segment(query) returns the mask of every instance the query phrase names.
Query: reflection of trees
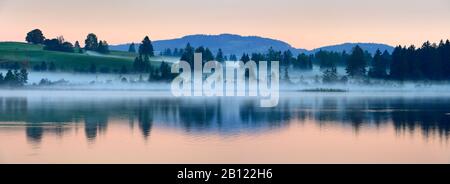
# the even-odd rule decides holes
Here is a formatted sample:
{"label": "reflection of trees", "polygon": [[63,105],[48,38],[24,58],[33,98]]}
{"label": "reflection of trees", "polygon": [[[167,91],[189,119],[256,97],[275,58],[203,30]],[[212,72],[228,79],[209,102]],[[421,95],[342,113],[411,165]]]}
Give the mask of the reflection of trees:
{"label": "reflection of trees", "polygon": [[150,134],[153,122],[153,112],[151,107],[150,106],[146,106],[142,101],[139,101],[139,103],[136,115],[137,115],[138,125],[143,134],[144,138],[148,138]]}
{"label": "reflection of trees", "polygon": [[107,116],[103,116],[96,114],[92,114],[94,115],[87,115],[84,117],[85,129],[85,133],[88,140],[94,140],[97,136],[97,134],[101,132],[105,132],[106,130],[107,125],[108,121]]}
{"label": "reflection of trees", "polygon": [[436,133],[447,138],[450,131],[450,115],[446,114],[450,112],[450,104],[448,99],[433,99],[381,97],[327,97],[320,97],[293,99],[280,99],[279,106],[272,108],[259,108],[259,100],[248,99],[242,100],[231,98],[185,99],[162,98],[112,99],[88,100],[54,100],[50,101],[40,100],[30,100],[26,98],[0,97],[0,122],[27,122],[25,129],[27,137],[30,141],[39,142],[46,133],[61,135],[70,128],[64,127],[64,123],[84,123],[85,137],[90,140],[95,139],[100,132],[105,132],[110,119],[124,119],[137,120],[137,125],[145,138],[149,137],[155,123],[161,123],[161,125],[184,129],[190,131],[219,131],[229,132],[246,130],[251,131],[258,129],[269,129],[286,125],[290,122],[300,122],[312,120],[318,123],[336,123],[348,125],[357,130],[364,126],[379,125],[391,123],[397,131],[410,131],[421,130],[425,136]]}
{"label": "reflection of trees", "polygon": [[404,109],[402,110],[392,112],[391,116],[393,121],[394,126],[398,131],[405,130],[412,131],[419,127],[427,137],[430,133],[437,133],[441,136],[445,136],[448,137],[450,129],[450,115],[446,113],[450,112],[449,107],[450,106],[449,102],[442,102],[438,103],[432,100],[430,101],[419,101],[421,100],[406,104],[404,101],[398,102],[398,108]]}
{"label": "reflection of trees", "polygon": [[197,102],[192,102],[195,104],[189,103],[181,102],[178,110],[179,114],[179,117],[183,126],[188,130],[193,129],[204,129],[210,126],[212,123],[216,114],[216,110],[217,106],[202,100],[201,100]]}
{"label": "reflection of trees", "polygon": [[31,125],[32,126],[27,126],[25,130],[26,130],[26,133],[27,139],[33,143],[40,143],[41,140],[43,136],[43,127],[39,126],[35,126]]}
{"label": "reflection of trees", "polygon": [[269,127],[278,127],[289,121],[292,117],[292,113],[289,109],[289,102],[281,103],[276,107],[270,108],[263,108],[259,107],[259,100],[248,100],[243,102],[243,104],[239,106],[239,115],[242,122],[252,127],[268,126]]}

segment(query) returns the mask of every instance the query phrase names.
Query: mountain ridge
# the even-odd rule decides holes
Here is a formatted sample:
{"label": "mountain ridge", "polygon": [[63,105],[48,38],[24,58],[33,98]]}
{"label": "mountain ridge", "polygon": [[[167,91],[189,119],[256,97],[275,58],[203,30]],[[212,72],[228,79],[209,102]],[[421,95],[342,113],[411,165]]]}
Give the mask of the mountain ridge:
{"label": "mountain ridge", "polygon": [[[290,50],[294,54],[304,53],[308,54],[312,54],[320,50],[340,52],[344,51],[351,52],[351,50],[354,46],[358,45],[372,54],[378,49],[382,51],[386,50],[392,53],[393,47],[386,44],[378,43],[369,43],[359,42],[353,43],[349,42],[338,44],[325,46],[310,50],[299,48],[295,48],[288,43],[280,40],[258,36],[243,36],[236,34],[225,33],[216,35],[212,34],[199,34],[187,35],[179,38],[160,40],[153,41],[153,44],[155,51],[160,52],[168,48],[172,49],[179,48],[184,48],[188,42],[194,47],[204,46],[209,48],[213,53],[217,53],[218,49],[222,49],[223,53],[227,55],[232,54],[239,56],[245,53],[249,54],[257,52],[264,52],[271,47],[275,50]],[[112,45],[110,47],[111,50],[127,51],[131,43],[124,44]]]}

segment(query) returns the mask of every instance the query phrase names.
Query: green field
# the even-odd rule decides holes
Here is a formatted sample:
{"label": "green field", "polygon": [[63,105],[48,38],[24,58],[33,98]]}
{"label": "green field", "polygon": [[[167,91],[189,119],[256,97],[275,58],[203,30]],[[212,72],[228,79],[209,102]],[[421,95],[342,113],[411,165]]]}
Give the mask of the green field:
{"label": "green field", "polygon": [[[30,68],[43,62],[47,62],[48,63],[53,62],[58,70],[63,71],[69,71],[86,70],[93,64],[95,64],[97,69],[108,67],[111,71],[118,70],[124,66],[129,70],[131,69],[134,59],[137,54],[133,53],[118,51],[113,51],[109,54],[100,54],[95,52],[71,53],[52,51],[43,50],[43,46],[17,42],[0,42],[0,63],[6,63],[18,62],[23,66]],[[174,58],[157,56],[159,57],[152,57],[151,62],[153,66],[159,66],[161,61],[166,60],[174,60]]]}

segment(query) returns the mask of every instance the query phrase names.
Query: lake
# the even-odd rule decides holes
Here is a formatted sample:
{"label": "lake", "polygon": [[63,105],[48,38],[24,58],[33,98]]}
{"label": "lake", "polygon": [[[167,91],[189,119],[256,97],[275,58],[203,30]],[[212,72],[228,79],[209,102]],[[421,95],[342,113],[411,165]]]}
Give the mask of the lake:
{"label": "lake", "polygon": [[128,91],[42,91],[2,90],[0,94],[0,163],[450,163],[449,135],[450,131],[450,95],[403,93],[329,93],[297,92],[281,93],[279,105],[273,108],[260,108],[258,99],[246,97],[201,97],[175,98],[164,92]]}

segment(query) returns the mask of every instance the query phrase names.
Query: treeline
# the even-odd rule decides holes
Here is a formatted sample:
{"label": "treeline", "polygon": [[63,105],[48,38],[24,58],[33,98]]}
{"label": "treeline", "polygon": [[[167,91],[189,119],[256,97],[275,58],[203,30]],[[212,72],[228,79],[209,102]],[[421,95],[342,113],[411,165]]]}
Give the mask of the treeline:
{"label": "treeline", "polygon": [[181,57],[182,53],[183,55],[184,49],[182,48],[177,48],[173,49],[173,52],[172,49],[168,48],[163,51],[161,52],[160,53],[161,56],[166,56]]}
{"label": "treeline", "polygon": [[[354,47],[350,53],[342,52],[319,51],[313,54],[306,54],[302,53],[295,56],[289,50],[285,51],[276,51],[271,48],[267,51],[263,53],[253,53],[249,54],[245,53],[241,56],[239,60],[245,62],[252,60],[256,62],[261,61],[280,61],[280,65],[284,73],[283,76],[287,79],[289,78],[288,69],[291,68],[303,70],[311,70],[315,67],[319,67],[323,73],[322,77],[323,81],[330,82],[335,82],[346,81],[350,78],[369,78],[391,80],[450,80],[450,42],[441,40],[439,44],[431,43],[427,41],[419,48],[413,46],[407,47],[397,46],[394,50],[392,54],[385,50],[383,51],[377,50],[373,55],[367,51],[358,46]],[[197,48],[192,47],[189,43],[184,49],[177,49],[177,51],[182,50],[181,59],[189,63],[193,63],[193,57],[194,53],[203,53],[203,61],[215,60],[220,62],[227,61],[237,61],[236,55],[225,56],[220,49],[215,57],[209,49],[201,46]],[[338,78],[337,67],[345,67],[345,74],[341,74],[342,78]],[[170,49],[166,49],[162,54],[174,56]]]}
{"label": "treeline", "polygon": [[85,47],[82,49],[78,41],[73,44],[67,41],[65,41],[63,35],[56,38],[50,39],[46,39],[42,31],[38,29],[35,29],[27,33],[26,39],[27,43],[36,44],[40,44],[44,45],[44,50],[58,51],[63,52],[74,52],[83,53],[83,49],[86,50],[95,51],[104,54],[109,54],[109,46],[107,42],[103,40],[98,40],[97,36],[92,33],[88,34],[85,40]]}
{"label": "treeline", "polygon": [[450,40],[445,41],[441,40],[439,44],[432,44],[428,41],[423,44],[419,49],[412,45],[408,47],[397,46],[391,54],[386,51],[382,52],[378,50],[376,52],[373,56],[364,51],[357,45],[348,56],[344,53],[335,56],[333,61],[328,60],[327,65],[332,67],[324,67],[323,81],[332,82],[338,82],[336,66],[341,64],[337,61],[343,60],[345,61],[346,77],[357,78],[368,78],[403,81],[415,81],[422,80],[435,81],[450,80]]}
{"label": "treeline", "polygon": [[[148,80],[149,81],[167,81],[172,79],[176,76],[175,75],[171,73],[171,69],[169,64],[166,62],[162,61],[159,66],[153,66],[149,58],[154,56],[154,49],[151,41],[148,36],[146,36],[141,43],[138,48],[138,55],[135,59],[133,63],[133,71],[137,73],[149,73]],[[135,52],[135,45],[133,42],[130,46],[129,52]],[[142,80],[141,78],[140,81]]]}
{"label": "treeline", "polygon": [[409,47],[405,47],[397,46],[394,50],[392,54],[392,63],[390,69],[390,76],[392,79],[403,80],[450,80],[450,44],[449,40],[443,41],[441,40],[439,44],[431,44],[430,42],[426,42],[419,48],[415,48],[413,45]]}
{"label": "treeline", "polygon": [[22,86],[27,83],[28,79],[28,73],[26,69],[21,69],[20,71],[16,70],[8,70],[4,77],[3,73],[0,73],[0,86]]}

